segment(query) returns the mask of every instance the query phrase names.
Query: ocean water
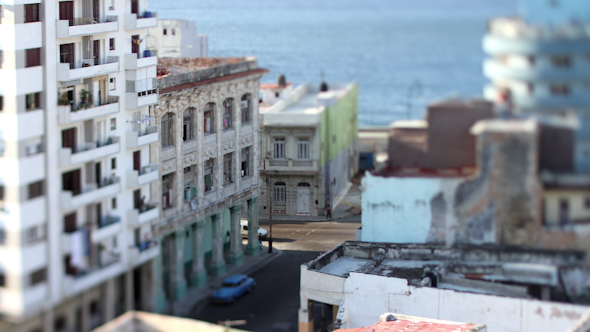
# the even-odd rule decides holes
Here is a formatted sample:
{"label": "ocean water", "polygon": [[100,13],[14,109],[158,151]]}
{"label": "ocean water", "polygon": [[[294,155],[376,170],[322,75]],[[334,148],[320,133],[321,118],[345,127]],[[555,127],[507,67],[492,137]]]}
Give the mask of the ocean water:
{"label": "ocean water", "polygon": [[517,0],[233,0],[150,0],[149,9],[158,12],[159,18],[181,18],[195,20],[199,34],[209,35],[209,56],[256,56],[260,65],[271,72],[262,78],[262,82],[275,82],[280,73],[296,85],[305,82],[319,82],[323,71],[326,81],[357,81],[360,87],[359,108],[359,125],[383,126],[394,120],[407,118],[409,112],[411,118],[421,118],[428,103],[451,96],[472,97],[481,96],[486,81],[482,71],[483,53],[481,43],[489,19],[496,16],[517,14]]}

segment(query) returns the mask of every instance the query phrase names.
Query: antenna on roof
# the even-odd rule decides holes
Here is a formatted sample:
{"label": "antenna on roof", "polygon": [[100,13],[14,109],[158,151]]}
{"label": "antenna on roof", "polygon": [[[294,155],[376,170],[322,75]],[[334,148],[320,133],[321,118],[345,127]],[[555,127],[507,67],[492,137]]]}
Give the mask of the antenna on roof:
{"label": "antenna on roof", "polygon": [[328,84],[325,82],[324,78],[324,74],[323,69],[320,74],[321,76],[321,81],[320,90],[321,92],[325,92],[329,90]]}

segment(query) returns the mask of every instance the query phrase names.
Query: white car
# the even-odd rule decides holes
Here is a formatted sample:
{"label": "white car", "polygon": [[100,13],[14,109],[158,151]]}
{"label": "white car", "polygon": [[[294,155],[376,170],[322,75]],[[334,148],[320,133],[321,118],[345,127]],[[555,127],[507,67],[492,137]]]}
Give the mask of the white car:
{"label": "white car", "polygon": [[[245,238],[249,237],[248,236],[248,220],[241,220],[240,224],[242,237]],[[258,230],[258,236],[260,240],[262,240],[266,238],[268,234],[267,230],[264,229],[259,227]]]}

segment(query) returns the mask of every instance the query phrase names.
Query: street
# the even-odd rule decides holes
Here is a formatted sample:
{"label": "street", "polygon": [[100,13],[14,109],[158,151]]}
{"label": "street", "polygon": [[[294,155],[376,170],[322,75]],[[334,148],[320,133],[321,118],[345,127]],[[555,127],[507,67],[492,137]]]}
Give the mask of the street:
{"label": "street", "polygon": [[[266,266],[251,275],[255,279],[257,284],[256,288],[251,294],[247,294],[232,305],[214,305],[205,301],[196,306],[191,317],[197,319],[216,323],[221,320],[246,320],[248,324],[234,327],[251,331],[297,331],[298,327],[299,292],[300,288],[299,278],[300,272],[300,265],[315,258],[320,254],[347,240],[355,240],[355,230],[361,225],[358,216],[345,221],[331,222],[311,222],[289,221],[273,222],[273,247],[282,251],[282,255]],[[261,222],[259,226],[269,230],[268,222]]]}

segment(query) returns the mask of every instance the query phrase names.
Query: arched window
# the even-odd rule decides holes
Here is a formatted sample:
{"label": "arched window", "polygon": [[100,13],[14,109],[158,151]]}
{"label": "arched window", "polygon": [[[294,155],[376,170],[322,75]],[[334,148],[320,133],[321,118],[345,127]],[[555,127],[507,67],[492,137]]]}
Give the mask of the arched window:
{"label": "arched window", "polygon": [[215,104],[213,103],[209,103],[205,106],[204,111],[204,134],[206,135],[214,133],[214,116]]}
{"label": "arched window", "polygon": [[274,185],[274,201],[277,202],[286,202],[286,184],[283,182],[276,182]]}
{"label": "arched window", "polygon": [[251,94],[246,94],[241,97],[240,107],[241,117],[241,122],[242,124],[246,124],[250,123],[251,119]]}
{"label": "arched window", "polygon": [[162,148],[170,147],[174,145],[174,118],[173,114],[169,112],[163,115],[161,119],[161,144]]}
{"label": "arched window", "polygon": [[232,118],[234,106],[233,107],[234,102],[233,98],[227,98],[223,103],[223,129],[230,129],[232,126]]}
{"label": "arched window", "polygon": [[188,141],[193,139],[194,138],[193,131],[193,120],[194,108],[189,108],[183,112],[183,141]]}

